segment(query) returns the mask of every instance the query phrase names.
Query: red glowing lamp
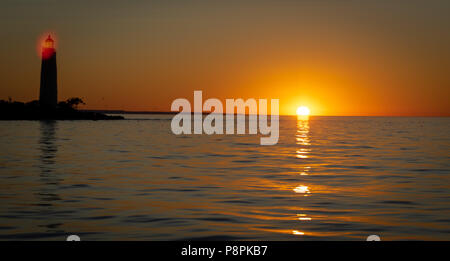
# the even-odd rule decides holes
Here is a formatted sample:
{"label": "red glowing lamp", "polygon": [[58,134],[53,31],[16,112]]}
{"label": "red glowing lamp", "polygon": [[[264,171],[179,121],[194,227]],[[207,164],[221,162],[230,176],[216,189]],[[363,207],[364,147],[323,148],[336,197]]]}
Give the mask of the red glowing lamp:
{"label": "red glowing lamp", "polygon": [[43,47],[46,48],[54,48],[54,41],[51,37],[51,35],[48,35],[47,39],[45,40],[44,45]]}
{"label": "red glowing lamp", "polygon": [[49,34],[45,41],[41,43],[41,53],[42,59],[48,59],[52,57],[55,53],[55,42],[52,38],[50,34]]}

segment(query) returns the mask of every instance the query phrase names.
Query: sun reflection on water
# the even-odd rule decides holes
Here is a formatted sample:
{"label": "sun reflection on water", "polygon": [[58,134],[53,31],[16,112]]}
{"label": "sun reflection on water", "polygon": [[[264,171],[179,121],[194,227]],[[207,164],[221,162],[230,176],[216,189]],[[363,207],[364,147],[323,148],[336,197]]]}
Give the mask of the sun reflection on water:
{"label": "sun reflection on water", "polygon": [[309,194],[310,192],[309,188],[307,187],[309,186],[299,185],[301,186],[296,186],[298,187],[294,188],[294,190],[296,193],[305,194]]}
{"label": "sun reflection on water", "polygon": [[298,145],[308,146],[310,145],[309,132],[310,127],[309,126],[309,120],[305,120],[299,119],[298,121],[297,119],[297,124],[296,143]]}
{"label": "sun reflection on water", "polygon": [[[309,134],[310,127],[309,126],[309,118],[298,118],[297,121],[296,142],[295,143],[301,147],[296,150],[296,157],[299,159],[306,159],[310,158],[311,148],[310,149],[311,144]],[[300,185],[293,189],[295,193],[304,194],[309,194],[310,190],[308,186]],[[304,166],[300,173],[301,176],[307,176],[311,168],[310,166]],[[303,195],[306,196],[308,195]]]}
{"label": "sun reflection on water", "polygon": [[[310,129],[308,117],[297,117],[297,129],[295,137],[296,139],[296,144],[300,147],[296,151],[296,158],[302,161],[298,163],[303,165],[303,166],[299,174],[301,176],[308,176],[312,166],[304,166],[306,162],[310,157],[311,149],[311,142],[309,133]],[[304,197],[308,197],[311,192],[309,186],[305,185],[299,185],[292,190],[298,194],[303,194]],[[305,214],[297,214],[297,219],[304,222],[313,220]],[[292,235],[304,235],[304,232],[297,230],[292,230]]]}
{"label": "sun reflection on water", "polygon": [[307,215],[305,214],[297,214],[299,220],[304,221],[309,221],[313,219],[311,217],[307,217]]}
{"label": "sun reflection on water", "polygon": [[294,230],[293,229],[292,234],[297,235],[304,235],[304,232],[298,231],[299,230]]}

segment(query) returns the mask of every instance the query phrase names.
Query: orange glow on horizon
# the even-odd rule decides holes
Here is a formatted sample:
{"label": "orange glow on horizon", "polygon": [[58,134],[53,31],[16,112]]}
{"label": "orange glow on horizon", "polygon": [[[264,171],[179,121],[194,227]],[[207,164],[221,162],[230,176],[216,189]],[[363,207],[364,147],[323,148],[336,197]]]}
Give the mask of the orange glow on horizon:
{"label": "orange glow on horizon", "polygon": [[[298,105],[308,107],[314,116],[450,116],[450,79],[448,72],[450,58],[448,28],[447,15],[440,6],[423,2],[406,8],[385,8],[383,3],[330,3],[318,6],[296,1],[281,5],[271,1],[261,1],[253,6],[255,11],[247,12],[249,5],[240,1],[231,5],[225,2],[219,4],[211,1],[194,8],[182,8],[183,5],[149,4],[144,2],[134,5],[120,4],[98,12],[84,12],[83,3],[55,5],[51,11],[56,15],[43,19],[38,14],[47,14],[48,8],[44,5],[24,5],[23,9],[10,7],[12,14],[0,17],[14,33],[4,32],[7,40],[0,52],[3,59],[2,71],[6,72],[1,84],[0,99],[11,99],[25,102],[37,99],[35,86],[39,83],[39,60],[32,53],[35,46],[37,57],[42,58],[42,46],[49,33],[55,41],[58,54],[58,97],[61,101],[71,97],[83,97],[86,103],[81,109],[141,111],[170,111],[170,105],[177,98],[190,99],[194,90],[202,90],[206,98],[217,98],[224,103],[225,99],[279,99],[279,114],[295,116]],[[378,7],[361,23],[360,13],[373,5]],[[393,17],[398,20],[392,30],[387,30],[382,22]],[[30,30],[20,30],[26,21]],[[116,14],[121,14],[124,19],[117,20]],[[25,18],[24,14],[37,14]]]}

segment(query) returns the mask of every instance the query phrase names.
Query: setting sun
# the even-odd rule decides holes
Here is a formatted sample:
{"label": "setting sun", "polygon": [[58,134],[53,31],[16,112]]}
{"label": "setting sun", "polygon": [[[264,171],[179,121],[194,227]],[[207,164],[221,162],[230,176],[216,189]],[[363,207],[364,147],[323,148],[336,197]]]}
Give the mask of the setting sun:
{"label": "setting sun", "polygon": [[302,107],[298,107],[296,113],[297,115],[302,116],[307,116],[311,113],[310,112],[309,108],[305,106],[300,106]]}

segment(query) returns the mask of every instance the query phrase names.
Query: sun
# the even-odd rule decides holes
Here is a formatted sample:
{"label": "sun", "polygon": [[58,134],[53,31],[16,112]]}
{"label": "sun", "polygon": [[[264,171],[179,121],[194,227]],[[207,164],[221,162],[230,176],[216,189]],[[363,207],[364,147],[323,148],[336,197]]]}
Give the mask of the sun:
{"label": "sun", "polygon": [[310,112],[309,108],[305,106],[301,106],[297,108],[296,114],[300,116],[309,116]]}

